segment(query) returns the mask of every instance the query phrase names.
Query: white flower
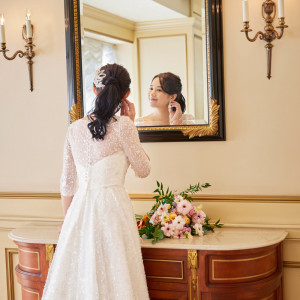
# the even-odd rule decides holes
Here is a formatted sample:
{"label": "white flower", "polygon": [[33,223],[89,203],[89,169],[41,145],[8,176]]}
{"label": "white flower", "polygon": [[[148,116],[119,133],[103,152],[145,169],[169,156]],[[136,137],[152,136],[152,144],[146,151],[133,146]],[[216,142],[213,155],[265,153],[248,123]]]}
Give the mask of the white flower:
{"label": "white flower", "polygon": [[175,228],[179,230],[183,228],[186,223],[184,218],[183,217],[179,215],[180,216],[178,216],[174,219],[172,223],[173,223]]}
{"label": "white flower", "polygon": [[174,199],[174,200],[177,204],[183,200],[184,200],[182,196],[180,195],[176,195]]}
{"label": "white flower", "polygon": [[195,229],[197,235],[202,236],[203,236],[203,234],[202,225],[198,223],[197,222],[194,226],[193,224],[193,228]]}

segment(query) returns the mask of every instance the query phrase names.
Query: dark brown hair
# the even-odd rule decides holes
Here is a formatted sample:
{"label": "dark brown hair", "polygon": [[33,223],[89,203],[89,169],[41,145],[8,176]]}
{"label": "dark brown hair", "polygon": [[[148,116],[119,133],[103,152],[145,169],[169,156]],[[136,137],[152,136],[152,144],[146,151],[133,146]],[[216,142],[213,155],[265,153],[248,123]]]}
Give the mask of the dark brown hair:
{"label": "dark brown hair", "polygon": [[161,87],[163,91],[170,95],[176,94],[177,96],[175,100],[175,101],[179,103],[181,107],[182,112],[183,114],[186,108],[185,99],[181,93],[182,89],[182,85],[180,77],[170,72],[164,72],[166,73],[161,73],[155,76],[152,80],[152,81],[156,78],[158,77],[160,82]]}
{"label": "dark brown hair", "polygon": [[114,116],[116,112],[120,110],[123,98],[128,91],[131,81],[128,71],[122,66],[117,64],[108,64],[99,69],[104,71],[105,75],[102,81],[103,87],[99,88],[96,88],[97,94],[95,101],[95,106],[88,116],[89,120],[91,121],[88,126],[93,138],[97,140],[103,140],[105,135],[107,131],[107,124],[110,120]]}

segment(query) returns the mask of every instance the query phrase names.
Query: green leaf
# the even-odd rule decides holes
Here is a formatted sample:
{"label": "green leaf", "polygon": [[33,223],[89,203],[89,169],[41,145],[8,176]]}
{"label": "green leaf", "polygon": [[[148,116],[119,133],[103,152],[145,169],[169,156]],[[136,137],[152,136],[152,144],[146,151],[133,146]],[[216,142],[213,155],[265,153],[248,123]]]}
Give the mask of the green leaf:
{"label": "green leaf", "polygon": [[156,181],[158,187],[160,187],[160,185],[158,181]]}
{"label": "green leaf", "polygon": [[155,227],[155,229],[153,233],[153,237],[158,240],[160,240],[164,238],[164,234],[162,230],[158,227]]}

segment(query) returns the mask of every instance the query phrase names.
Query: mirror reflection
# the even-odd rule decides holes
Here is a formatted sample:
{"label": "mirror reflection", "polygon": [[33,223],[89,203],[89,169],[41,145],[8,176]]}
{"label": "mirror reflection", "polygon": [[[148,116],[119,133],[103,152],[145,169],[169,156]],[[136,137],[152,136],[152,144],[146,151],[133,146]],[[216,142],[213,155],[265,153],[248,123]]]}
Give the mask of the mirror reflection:
{"label": "mirror reflection", "polygon": [[81,5],[82,62],[84,90],[84,108],[85,114],[89,112],[93,106],[94,96],[92,87],[95,71],[99,67],[108,63],[117,63],[123,65],[128,71],[132,79],[130,100],[136,105],[136,126],[167,126],[208,124],[207,68],[206,51],[206,34],[204,0],[126,0],[126,6],[124,0],[82,0]]}

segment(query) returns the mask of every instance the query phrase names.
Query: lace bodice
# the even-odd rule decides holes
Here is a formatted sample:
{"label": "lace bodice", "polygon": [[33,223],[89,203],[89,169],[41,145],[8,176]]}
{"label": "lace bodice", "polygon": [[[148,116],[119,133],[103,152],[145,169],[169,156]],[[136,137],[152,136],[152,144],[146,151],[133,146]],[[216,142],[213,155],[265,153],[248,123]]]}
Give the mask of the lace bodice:
{"label": "lace bodice", "polygon": [[[64,154],[63,169],[60,184],[60,188],[62,196],[71,196],[75,194],[78,172],[80,172],[80,178],[83,178],[85,171],[87,176],[92,166],[93,166],[101,160],[118,152],[123,152],[127,158],[129,163],[132,167],[138,177],[147,177],[150,171],[150,163],[140,143],[137,130],[135,126],[129,117],[122,116],[115,120],[111,120],[107,127],[107,133],[104,139],[99,141],[93,140],[90,132],[87,126],[90,120],[81,119],[75,122],[69,127],[66,138],[64,148]],[[111,168],[117,167],[112,164]]]}

